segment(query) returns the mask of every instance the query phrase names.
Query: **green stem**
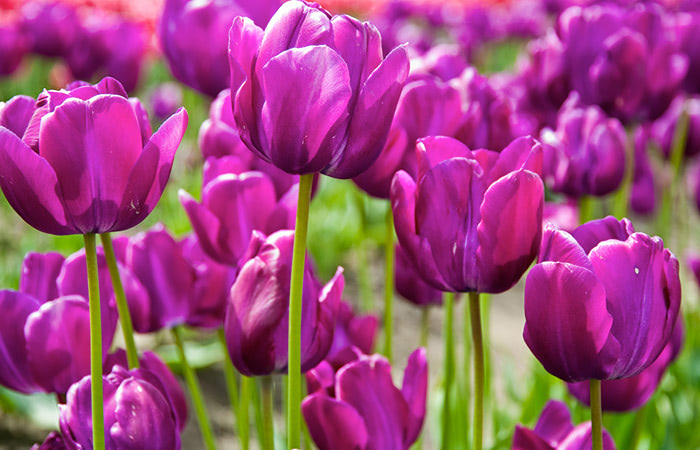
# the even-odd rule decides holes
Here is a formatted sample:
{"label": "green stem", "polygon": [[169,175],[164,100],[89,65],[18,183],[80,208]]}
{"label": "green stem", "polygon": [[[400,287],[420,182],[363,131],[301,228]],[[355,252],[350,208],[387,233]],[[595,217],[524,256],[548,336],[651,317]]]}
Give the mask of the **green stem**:
{"label": "green stem", "polygon": [[253,415],[256,433],[259,442],[262,443],[262,437],[264,433],[262,408],[260,390],[261,390],[260,383],[260,377],[249,378],[251,385],[252,389],[250,393],[251,395],[251,401],[253,405],[254,417]]}
{"label": "green stem", "polygon": [[373,310],[373,296],[371,278],[369,274],[368,252],[367,231],[367,215],[365,205],[366,195],[358,189],[355,189],[356,192],[354,196],[355,201],[358,212],[360,229],[360,241],[357,246],[358,263],[358,280],[360,295],[360,301],[364,312]]}
{"label": "green stem", "polygon": [[385,220],[386,231],[385,248],[385,270],[384,315],[384,336],[385,340],[384,347],[384,353],[391,364],[392,358],[393,320],[393,302],[394,280],[394,230],[393,215],[391,205],[389,203]]}
{"label": "green stem", "polygon": [[582,224],[594,219],[595,219],[594,207],[595,205],[593,197],[588,195],[584,195],[579,198],[579,223]]}
{"label": "green stem", "polygon": [[662,199],[662,204],[660,212],[661,232],[660,236],[671,246],[670,239],[671,235],[672,223],[679,214],[674,214],[674,207],[678,201],[677,195],[682,189],[680,185],[682,180],[683,167],[682,166],[685,150],[689,125],[689,117],[686,105],[684,105],[674,131],[670,156],[670,163],[672,171],[672,176],[671,185],[664,192]]}
{"label": "green stem", "polygon": [[[239,424],[239,429],[241,424],[238,420],[238,415],[240,411],[239,407],[238,388],[235,374],[235,370],[228,355],[228,349],[223,328],[219,328],[217,331],[217,335],[222,348],[224,357],[223,360],[224,374],[231,407],[234,418]],[[242,447],[247,450],[248,446],[247,437],[247,432],[244,440],[244,430],[239,430],[239,433]]]}
{"label": "green stem", "polygon": [[464,442],[464,449],[468,448],[468,443],[470,442],[471,424],[472,425],[469,405],[471,396],[471,362],[472,357],[471,353],[472,345],[470,331],[470,308],[468,302],[464,301],[464,306],[463,353],[463,376],[464,393],[462,399],[463,404],[461,410],[464,414],[463,422],[464,434],[463,438]]}
{"label": "green stem", "polygon": [[249,415],[250,393],[251,387],[255,381],[251,378],[243,375],[240,376],[240,394],[238,406],[237,423],[241,444],[241,448],[244,450],[248,450],[249,446],[250,432]]}
{"label": "green stem", "polygon": [[300,177],[292,264],[290,288],[288,346],[288,366],[289,384],[287,414],[287,426],[288,448],[292,449],[299,448],[301,443],[300,435],[301,431],[301,366],[300,362],[301,342],[302,295],[307,236],[308,221],[311,187],[313,179],[313,174],[305,174]]}
{"label": "green stem", "polygon": [[194,371],[189,364],[185,353],[181,335],[181,330],[182,326],[178,325],[171,329],[185,376],[185,379],[189,389],[196,416],[201,430],[205,446],[208,450],[212,450],[216,448],[215,441],[212,429],[204,404],[201,388],[197,379]]}
{"label": "green stem", "polygon": [[138,352],[136,346],[134,338],[134,331],[128,306],[115,255],[110,233],[102,233],[100,237],[103,247],[115,296],[122,331],[125,343],[128,365],[130,369],[139,368]]}
{"label": "green stem", "polygon": [[453,319],[455,294],[451,292],[445,292],[443,297],[445,310],[444,339],[445,350],[444,361],[444,396],[442,422],[442,436],[441,449],[446,450],[452,448],[450,444],[451,430],[450,431],[452,386],[454,377],[455,365],[453,326]]}
{"label": "green stem", "polygon": [[589,383],[590,385],[590,403],[592,427],[592,450],[603,450],[602,431],[602,419],[601,396],[601,380],[592,379]]}
{"label": "green stem", "polygon": [[84,235],[87,271],[89,298],[90,334],[91,405],[92,409],[92,431],[93,449],[98,450],[105,450],[104,424],[103,395],[102,358],[101,308],[98,275],[98,269],[95,234],[89,233]]}
{"label": "green stem", "polygon": [[427,350],[429,335],[429,328],[430,310],[430,306],[426,306],[421,309],[421,327],[420,342],[420,346],[425,348],[427,352]]}
{"label": "green stem", "polygon": [[262,389],[261,394],[263,421],[263,428],[264,430],[261,441],[261,446],[262,450],[274,450],[274,437],[273,414],[273,397],[272,393],[273,387],[271,375],[266,376],[262,377],[261,382]]}
{"label": "green stem", "polygon": [[635,450],[637,447],[641,438],[642,433],[646,417],[646,406],[642,406],[635,414],[634,422],[631,435],[629,442],[628,448],[631,450]]}
{"label": "green stem", "polygon": [[480,307],[479,294],[475,292],[469,292],[469,301],[470,317],[474,356],[474,399],[473,422],[473,449],[483,449],[483,414],[484,404],[483,400],[484,392],[484,361]]}

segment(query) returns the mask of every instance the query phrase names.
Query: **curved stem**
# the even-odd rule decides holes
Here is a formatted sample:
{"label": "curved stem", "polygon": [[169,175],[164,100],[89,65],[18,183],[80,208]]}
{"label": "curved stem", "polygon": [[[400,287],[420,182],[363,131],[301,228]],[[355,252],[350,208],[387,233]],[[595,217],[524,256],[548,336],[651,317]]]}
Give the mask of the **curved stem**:
{"label": "curved stem", "polygon": [[217,331],[217,336],[222,348],[224,357],[223,364],[225,379],[231,407],[234,418],[238,424],[238,431],[242,448],[246,450],[248,449],[247,433],[242,429],[242,425],[239,420],[239,404],[237,380],[236,381],[235,370],[228,355],[228,349],[223,328],[219,328]]}
{"label": "curved stem", "polygon": [[292,449],[299,448],[301,444],[301,371],[300,362],[302,302],[302,295],[307,236],[310,197],[313,174],[306,174],[300,176],[299,193],[297,207],[290,289],[288,343],[288,366],[289,384],[287,414],[287,426],[288,448]]}
{"label": "curved stem", "polygon": [[188,388],[189,389],[196,416],[198,420],[205,446],[208,450],[212,450],[216,448],[215,441],[212,429],[204,404],[201,388],[197,379],[194,371],[189,364],[185,353],[181,335],[181,326],[179,324],[171,329],[180,359]]}
{"label": "curved stem", "polygon": [[393,216],[391,204],[389,204],[386,215],[385,222],[386,229],[385,250],[385,274],[384,317],[384,351],[385,355],[391,364],[392,358],[393,320],[393,301],[394,279],[394,229]]}
{"label": "curved stem", "polygon": [[444,355],[444,396],[442,422],[442,436],[441,449],[446,450],[451,448],[450,441],[451,431],[450,427],[451,417],[451,407],[452,387],[455,368],[455,364],[453,326],[453,318],[455,294],[451,292],[444,292],[445,319],[444,330],[444,344],[445,348]]}
{"label": "curved stem", "polygon": [[100,237],[108,267],[117,305],[121,327],[124,338],[129,369],[139,368],[138,352],[135,344],[133,327],[123,286],[117,264],[110,233],[102,233]]}
{"label": "curved stem", "polygon": [[473,423],[473,449],[483,449],[483,414],[484,404],[483,400],[484,394],[484,360],[480,309],[479,294],[474,292],[469,292],[469,302],[471,329],[474,357],[474,400]]}
{"label": "curved stem", "polygon": [[272,393],[273,385],[271,376],[268,375],[261,378],[261,382],[262,390],[261,394],[263,422],[263,434],[261,437],[261,446],[262,450],[274,450],[274,437],[273,414],[273,402]]}
{"label": "curved stem", "polygon": [[603,450],[602,437],[602,419],[601,396],[601,380],[592,379],[589,383],[590,385],[590,403],[592,427],[592,446],[593,450]]}
{"label": "curved stem", "polygon": [[92,409],[92,426],[93,449],[98,450],[105,450],[104,424],[103,395],[102,358],[101,308],[98,275],[98,266],[96,252],[96,243],[95,234],[89,233],[84,235],[87,271],[89,298],[90,334],[91,405]]}

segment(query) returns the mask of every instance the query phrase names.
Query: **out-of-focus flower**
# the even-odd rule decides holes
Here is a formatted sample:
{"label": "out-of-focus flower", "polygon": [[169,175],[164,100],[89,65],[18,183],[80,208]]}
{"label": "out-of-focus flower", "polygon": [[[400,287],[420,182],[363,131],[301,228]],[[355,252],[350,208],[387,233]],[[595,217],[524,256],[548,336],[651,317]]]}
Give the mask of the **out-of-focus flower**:
{"label": "out-of-focus flower", "polygon": [[635,132],[634,137],[634,163],[633,167],[634,171],[630,193],[630,206],[633,211],[638,214],[645,215],[652,214],[656,206],[656,192],[654,172],[649,159],[649,148],[650,140],[648,127],[644,126],[640,126]]}
{"label": "out-of-focus flower", "polygon": [[546,201],[544,205],[543,216],[543,224],[551,223],[556,228],[571,233],[579,224],[579,212],[577,204],[572,201],[562,203],[558,203]]}
{"label": "out-of-focus flower", "polygon": [[[642,407],[649,399],[660,383],[669,365],[677,358],[682,346],[684,337],[682,321],[680,319],[674,329],[672,337],[659,356],[652,364],[637,375],[627,378],[611,380],[602,380],[601,386],[602,411],[627,412]],[[576,383],[569,383],[568,388],[572,395],[586,405],[590,405],[590,386],[588,380]]]}
{"label": "out-of-focus flower", "polygon": [[24,55],[27,50],[27,40],[15,23],[0,23],[0,76],[10,75],[16,70],[21,62]]}
{"label": "out-of-focus flower", "polygon": [[560,111],[556,131],[546,128],[541,132],[541,139],[544,149],[544,180],[553,190],[574,197],[587,195],[602,196],[615,191],[621,183],[624,175],[625,163],[626,135],[621,123],[616,119],[608,118],[602,110],[596,106],[582,106],[578,94],[573,92]]}
{"label": "out-of-focus flower", "polygon": [[[106,449],[139,448],[147,448],[157,450],[179,450],[181,446],[177,415],[166,389],[156,374],[146,369],[127,370],[121,366],[115,366],[109,375],[103,376],[105,436]],[[91,383],[90,376],[86,376],[69,388],[66,405],[59,405],[59,422],[62,435],[68,447],[76,449],[92,447],[92,430]]]}
{"label": "out-of-focus flower", "polygon": [[700,154],[700,96],[695,96],[687,97],[682,95],[675,98],[665,113],[649,126],[650,137],[658,144],[665,157],[669,158],[671,155],[674,137],[676,132],[676,128],[683,110],[685,108],[689,120],[685,146],[683,150],[683,154],[686,159]]}
{"label": "out-of-focus flower", "polygon": [[[550,400],[545,406],[534,429],[529,429],[517,424],[513,438],[511,450],[589,450],[592,446],[592,429],[590,421],[574,426],[566,404],[560,401]],[[603,429],[603,450],[615,450],[615,444],[607,430]]]}
{"label": "out-of-focus flower", "polygon": [[331,379],[331,393],[326,389],[321,389],[306,397],[302,404],[302,411],[312,438],[320,450],[347,448],[369,448],[399,450],[407,450],[419,436],[425,414],[428,372],[425,350],[421,348],[414,351],[409,358],[401,390],[394,386],[389,362],[380,355],[364,356],[343,366]]}
{"label": "out-of-focus flower", "polygon": [[422,280],[414,264],[400,245],[395,245],[395,268],[394,279],[396,291],[405,299],[414,304],[423,307],[431,305],[442,305],[442,293]]}
{"label": "out-of-focus flower", "polygon": [[66,56],[71,47],[75,44],[80,24],[80,20],[74,7],[58,1],[30,1],[23,5],[20,12],[20,24],[22,32],[28,38],[30,51],[37,54],[50,57],[61,57]]}
{"label": "out-of-focus flower", "polygon": [[183,98],[181,89],[177,84],[170,82],[159,84],[151,93],[150,102],[151,111],[152,111],[157,120],[163,120],[173,114],[182,104]]}
{"label": "out-of-focus flower", "polygon": [[230,86],[228,59],[228,31],[235,16],[249,17],[259,26],[264,27],[280,4],[280,0],[239,1],[233,0],[166,0],[158,26],[158,34],[159,42],[172,73],[181,82],[211,97],[215,97],[220,91]]}
{"label": "out-of-focus flower", "polygon": [[410,259],[421,262],[417,267],[423,279],[436,288],[445,291],[495,293],[502,292],[513,286],[522,275],[536,256],[541,241],[544,188],[539,175],[542,169],[542,146],[530,137],[517,138],[500,153],[487,150],[471,151],[459,141],[445,137],[428,137],[420,140],[417,147],[418,171],[416,179],[401,170],[393,178],[391,198],[396,230],[399,242]]}
{"label": "out-of-focus flower", "polygon": [[630,377],[638,374],[654,362],[670,339],[679,311],[681,296],[678,261],[670,251],[664,248],[662,239],[635,232],[627,218],[620,221],[611,216],[580,225],[572,234],[547,227],[544,233],[538,263],[529,271],[525,288],[525,326],[523,334],[526,344],[548,372],[568,382],[574,382],[592,379],[606,380]]}
{"label": "out-of-focus flower", "polygon": [[317,5],[299,1],[289,1],[281,6],[264,31],[248,19],[237,17],[231,27],[229,55],[233,91],[240,85],[235,94],[234,116],[242,139],[255,154],[285,171],[294,174],[322,173],[337,178],[352,178],[367,169],[376,159],[384,146],[403,84],[408,74],[409,64],[405,49],[401,46],[382,58],[381,37],[375,26],[344,15],[332,16]]}
{"label": "out-of-focus flower", "polygon": [[31,450],[68,450],[61,435],[55,431],[51,431],[47,436],[42,445],[36,444],[32,446]]}
{"label": "out-of-focus flower", "polygon": [[0,185],[9,203],[28,224],[43,232],[60,235],[110,232],[128,229],[143,221],[156,205],[168,180],[174,157],[187,125],[187,113],[181,108],[152,135],[146,112],[136,99],[128,99],[122,85],[112,78],[106,78],[96,85],[76,84],[68,90],[45,91],[39,96],[32,117],[20,133],[0,126]]}
{"label": "out-of-focus flower", "polygon": [[[283,230],[266,237],[256,231],[252,237],[248,254],[252,256],[241,269],[232,287],[227,308],[224,328],[230,356],[235,367],[244,375],[265,375],[286,370],[287,363],[289,296],[294,231]],[[305,372],[317,365],[327,355],[332,343],[338,308],[344,284],[343,271],[340,267],[331,281],[324,286],[315,278],[307,264],[304,275],[304,286],[302,300],[301,337],[301,371]]]}

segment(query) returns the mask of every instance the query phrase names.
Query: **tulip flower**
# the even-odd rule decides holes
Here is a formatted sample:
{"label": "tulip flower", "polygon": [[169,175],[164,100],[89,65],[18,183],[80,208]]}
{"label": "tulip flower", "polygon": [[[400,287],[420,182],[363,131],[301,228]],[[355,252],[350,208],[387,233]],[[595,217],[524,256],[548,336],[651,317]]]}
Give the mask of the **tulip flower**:
{"label": "tulip flower", "polygon": [[229,55],[233,91],[237,89],[234,102],[234,116],[242,140],[256,155],[289,173],[298,174],[322,173],[337,178],[352,178],[367,169],[378,156],[386,141],[393,116],[409,67],[408,58],[403,47],[396,48],[383,60],[380,34],[374,26],[347,16],[333,16],[316,4],[299,1],[291,1],[283,4],[270,21],[264,31],[248,19],[237,17],[231,27]]}
{"label": "tulip flower", "polygon": [[27,49],[28,42],[24,35],[20,32],[19,27],[15,24],[0,24],[0,76],[4,76],[12,74],[17,69],[21,62]]}
{"label": "tulip flower", "polygon": [[192,88],[213,98],[222,90],[229,87],[230,80],[227,56],[228,31],[235,16],[248,16],[260,26],[264,26],[280,4],[280,0],[264,0],[253,2],[230,0],[206,0],[202,1],[184,0],[166,0],[158,25],[158,38],[166,60],[175,78]]}
{"label": "tulip flower", "polygon": [[578,93],[572,93],[560,111],[555,131],[546,128],[541,133],[541,141],[544,147],[545,169],[545,180],[552,190],[577,198],[586,195],[603,196],[616,190],[622,182],[625,166],[625,157],[626,135],[621,123],[615,119],[608,118],[597,106],[582,107]]}
{"label": "tulip flower", "polygon": [[34,112],[24,129],[0,127],[0,185],[10,204],[25,221],[40,231],[56,235],[98,233],[128,229],[143,221],[155,206],[167,182],[175,152],[183,136],[187,121],[187,113],[181,109],[152,134],[144,109],[137,100],[130,101],[120,83],[110,77],[93,86],[79,84],[69,90],[45,91],[38,98]]}
{"label": "tulip flower", "polygon": [[182,104],[183,96],[181,88],[175,83],[170,82],[160,83],[152,92],[150,99],[150,104],[151,110],[156,118],[160,120],[164,120],[175,112]]}
{"label": "tulip flower", "polygon": [[[517,424],[513,438],[511,450],[531,450],[535,449],[548,450],[589,450],[592,446],[592,426],[590,421],[574,426],[566,404],[560,401],[550,400],[545,406],[534,429],[529,429]],[[615,450],[615,444],[608,432],[603,429],[603,450]]]}
{"label": "tulip flower", "polygon": [[661,150],[666,158],[670,158],[671,156],[674,138],[676,134],[676,127],[680,120],[680,116],[684,109],[689,121],[688,128],[683,155],[686,158],[692,158],[700,153],[700,96],[695,96],[687,97],[680,95],[673,100],[673,101],[663,115],[653,122],[649,128],[650,137],[659,145]]}
{"label": "tulip flower", "polygon": [[302,410],[312,438],[320,450],[348,448],[363,449],[407,450],[419,436],[425,414],[427,386],[427,364],[424,349],[420,348],[412,353],[407,363],[401,390],[394,386],[389,362],[381,355],[363,356],[339,369],[333,378],[334,396],[330,395],[325,389],[312,393],[303,401]]}
{"label": "tulip flower", "polygon": [[411,261],[402,247],[397,245],[395,248],[396,255],[395,276],[395,283],[396,291],[405,299],[417,306],[425,307],[431,305],[442,305],[442,296],[441,292],[422,280],[413,262]]}
{"label": "tulip flower", "polygon": [[[294,231],[283,230],[266,237],[257,231],[253,235],[248,252],[251,257],[242,267],[231,289],[224,326],[229,353],[233,363],[239,371],[246,376],[270,374],[274,372],[284,372],[287,367],[287,336],[289,289]],[[332,343],[339,302],[344,284],[343,269],[339,268],[333,278],[323,287],[310,271],[306,268],[302,301],[301,370],[305,372],[318,364],[327,355]]]}
{"label": "tulip flower", "polygon": [[[170,450],[181,448],[180,436],[177,415],[166,389],[157,374],[146,369],[136,369],[129,371],[120,366],[115,366],[110,374],[103,377],[104,391],[104,400],[105,448],[111,450],[126,448],[142,448]],[[87,376],[69,388],[66,405],[59,405],[59,422],[62,435],[68,448],[92,448],[92,440],[91,401],[90,397],[91,379]]]}
{"label": "tulip flower", "polygon": [[[601,398],[603,411],[624,412],[641,408],[649,399],[660,383],[668,367],[679,355],[683,341],[683,330],[682,321],[679,320],[675,327],[671,338],[658,357],[652,364],[637,375],[627,378],[601,381]],[[567,387],[572,395],[586,405],[590,405],[590,390],[588,380],[576,383],[569,383]]]}
{"label": "tulip flower", "polygon": [[64,57],[75,43],[77,36],[77,31],[80,27],[80,20],[74,7],[58,1],[29,1],[23,5],[20,11],[20,24],[22,32],[28,38],[30,50],[34,53],[49,57]]}
{"label": "tulip flower", "polygon": [[441,80],[446,82],[458,77],[469,67],[469,64],[458,46],[445,44],[439,44],[432,47],[424,53],[420,55],[412,55],[409,81],[413,81],[422,78],[427,75],[434,76]]}
{"label": "tulip flower", "polygon": [[681,293],[677,258],[663,246],[660,238],[636,232],[627,218],[620,221],[610,216],[581,225],[571,234],[548,227],[544,234],[538,262],[528,274],[525,289],[525,328],[523,333],[526,344],[548,372],[568,382],[575,382],[590,379],[604,380],[624,378],[637,375],[655,361],[671,337],[679,310]]}
{"label": "tulip flower", "polygon": [[341,366],[337,363],[346,359],[348,354],[358,350],[365,354],[370,354],[374,346],[378,325],[378,320],[376,316],[372,315],[356,315],[353,311],[352,307],[345,301],[340,301],[337,316],[332,344],[325,359],[329,361],[335,366]]}
{"label": "tulip flower", "polygon": [[633,166],[634,170],[629,200],[631,209],[636,213],[642,215],[648,215],[653,213],[656,207],[656,189],[654,172],[649,159],[649,146],[650,140],[648,127],[640,127],[635,131],[634,138],[634,161]]}

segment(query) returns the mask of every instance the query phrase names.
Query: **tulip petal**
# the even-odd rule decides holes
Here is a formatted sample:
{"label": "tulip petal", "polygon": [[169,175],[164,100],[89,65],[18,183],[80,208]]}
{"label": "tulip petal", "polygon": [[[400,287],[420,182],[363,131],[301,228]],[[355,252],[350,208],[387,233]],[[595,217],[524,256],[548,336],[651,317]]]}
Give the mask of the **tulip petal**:
{"label": "tulip petal", "polygon": [[377,158],[386,142],[398,100],[409,70],[408,58],[404,47],[397,47],[387,57],[370,75],[366,80],[360,91],[350,117],[350,123],[348,128],[346,145],[337,147],[338,151],[333,156],[329,165],[321,172],[335,178],[351,178],[358,175],[369,167]]}
{"label": "tulip petal", "polygon": [[302,411],[313,441],[320,450],[355,450],[367,448],[369,438],[365,422],[358,412],[348,403],[331,398],[324,394],[319,393],[308,396],[302,403]]}
{"label": "tulip petal", "polygon": [[677,259],[665,251],[661,239],[657,237],[653,238],[641,233],[635,233],[625,241],[604,241],[594,248],[589,254],[595,273],[603,285],[607,296],[607,308],[614,319],[611,332],[620,343],[621,353],[611,378],[627,377],[635,375],[648,366],[656,359],[670,338],[677,318],[680,304],[680,289]]}
{"label": "tulip petal", "polygon": [[[187,404],[184,392],[177,379],[168,367],[156,354],[149,351],[145,351],[140,359],[142,367],[155,376],[157,380],[161,385],[163,389],[162,391],[170,403],[178,425],[178,429],[182,431],[186,425],[188,415]],[[154,381],[154,386],[159,387]]]}
{"label": "tulip petal", "polygon": [[[575,427],[561,444],[557,448],[564,450],[582,450],[592,448],[592,431],[591,422],[585,422]],[[602,431],[603,443],[603,450],[615,450],[615,444],[607,430],[603,429]]]}
{"label": "tulip petal", "polygon": [[[475,157],[466,145],[456,139],[446,136],[430,136],[419,139],[416,144],[416,153],[418,172],[417,177],[418,183],[427,174],[429,170],[442,162],[452,158],[458,158],[475,159]],[[477,173],[481,174],[481,169]]]}
{"label": "tulip petal", "polygon": [[575,229],[572,235],[587,254],[597,245],[603,241],[611,239],[620,241],[624,241],[635,232],[634,228],[629,220],[625,218],[618,220],[612,216],[608,216],[602,219],[593,220],[581,225]]}
{"label": "tulip petal", "polygon": [[26,394],[38,391],[39,387],[35,383],[30,375],[26,340],[24,329],[27,318],[40,307],[40,302],[31,296],[18,292],[3,289],[0,293],[0,337],[0,384],[9,388]]}
{"label": "tulip petal", "polygon": [[553,447],[557,447],[567,436],[574,428],[572,422],[570,413],[566,404],[560,401],[550,400],[546,404],[534,429],[534,432],[545,440]]}
{"label": "tulip petal", "polygon": [[[334,276],[323,288],[319,294],[318,300],[312,299],[302,308],[302,324],[301,345],[303,350],[301,357],[301,371],[305,372],[316,366],[319,362],[325,358],[333,342],[333,337],[336,324],[337,313],[345,284],[342,267],[338,267]],[[311,310],[315,303],[316,311],[313,316],[305,312]],[[307,280],[312,282],[316,280]]]}
{"label": "tulip petal", "polygon": [[587,255],[575,239],[567,231],[557,230],[549,223],[543,232],[542,241],[538,258],[538,262],[551,261],[555,261],[568,263],[582,267],[592,271],[593,269]]}
{"label": "tulip petal", "polygon": [[526,322],[523,334],[526,344],[548,372],[566,381],[570,382],[593,378],[604,379],[611,373],[620,351],[620,345],[610,331],[613,326],[613,319],[606,307],[606,293],[603,285],[591,271],[565,263],[545,262],[535,265],[529,272],[525,287],[525,301],[524,306]]}
{"label": "tulip petal", "polygon": [[348,116],[347,106],[352,94],[349,83],[348,67],[338,53],[326,46],[312,46],[287,50],[272,58],[262,69],[262,82],[265,95],[265,105],[262,110],[263,126],[270,149],[269,155],[272,163],[287,173],[310,173],[319,171],[330,162],[332,141],[340,138],[344,131],[341,127]]}
{"label": "tulip petal", "polygon": [[65,259],[60,253],[53,252],[42,254],[43,253],[28,252],[23,261],[19,286],[19,292],[30,295],[43,302],[52,300],[59,296],[56,280],[60,272]]}
{"label": "tulip petal", "polygon": [[489,183],[492,183],[508,173],[522,169],[529,171],[541,176],[543,172],[543,149],[541,144],[536,140],[530,136],[524,136],[513,140],[508,146],[498,153],[498,158],[494,165],[488,172]]}
{"label": "tulip petal", "polygon": [[534,431],[520,425],[516,425],[512,443],[511,450],[556,450],[550,445]]}
{"label": "tulip petal", "polygon": [[202,248],[208,256],[217,261],[224,264],[237,265],[237,260],[227,253],[220,249],[219,240],[220,233],[223,233],[221,223],[217,217],[204,206],[198,202],[188,193],[181,189],[178,194],[181,203],[187,214],[195,234],[196,234]]}
{"label": "tulip petal", "polygon": [[249,80],[252,72],[257,50],[260,46],[263,36],[263,30],[254,23],[250,18],[242,16],[237,16],[234,19],[228,35],[228,53],[231,78],[231,92],[235,93],[245,80]]}
{"label": "tulip petal", "polygon": [[536,257],[542,238],[542,213],[544,205],[544,187],[539,176],[529,171],[521,170],[504,176],[489,187],[484,196],[480,208],[481,219],[477,228],[479,247],[477,253],[478,272],[480,276],[478,284],[478,292],[496,293],[505,291],[515,284]]}
{"label": "tulip petal", "polygon": [[19,95],[12,98],[4,104],[0,104],[0,127],[4,127],[19,137],[21,139],[34,112],[36,100],[30,97],[22,95]]}
{"label": "tulip petal", "polygon": [[0,126],[0,186],[11,207],[29,224],[40,231],[58,235],[74,234],[79,233],[66,216],[66,210],[61,191],[55,171],[47,161],[33,151],[12,132]]}
{"label": "tulip petal", "polygon": [[426,412],[426,405],[428,385],[428,368],[425,348],[419,348],[412,352],[409,357],[404,376],[401,392],[406,401],[410,411],[410,416],[408,421],[407,434],[404,439],[404,444],[407,448],[417,439],[420,434]]}

